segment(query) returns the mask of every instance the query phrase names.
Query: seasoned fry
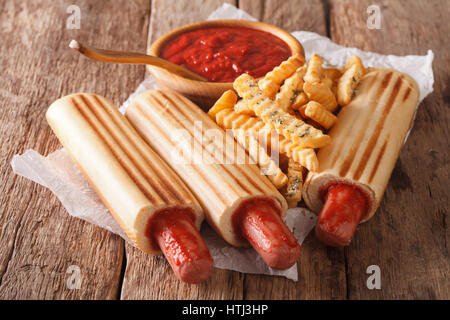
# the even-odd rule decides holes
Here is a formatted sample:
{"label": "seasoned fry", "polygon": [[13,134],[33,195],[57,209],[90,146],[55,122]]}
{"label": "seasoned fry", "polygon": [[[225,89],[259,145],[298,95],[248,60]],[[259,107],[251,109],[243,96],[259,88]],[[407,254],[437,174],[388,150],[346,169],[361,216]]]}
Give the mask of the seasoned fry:
{"label": "seasoned fry", "polygon": [[329,80],[325,80],[330,88],[334,96],[336,97],[337,87],[338,82],[343,73],[338,69],[336,68],[326,68],[328,69],[323,69],[323,76],[326,78],[331,80],[332,82],[331,87],[329,84]]}
{"label": "seasoned fry", "polygon": [[[255,118],[251,118],[248,116],[243,114],[239,114],[232,109],[234,108],[224,108],[216,113],[214,120],[218,122],[220,126],[226,129],[232,129],[233,134],[237,142],[245,148],[251,158],[258,163],[259,166],[277,188],[283,187],[287,182],[287,177],[276,164],[268,155],[265,149],[261,147],[256,138],[252,135],[248,134],[245,129],[250,125],[254,130],[258,130],[264,127],[264,123]],[[226,116],[230,114],[234,116],[231,118]],[[249,119],[253,119],[256,121],[249,121]],[[259,123],[259,129],[258,126],[258,121]]]}
{"label": "seasoned fry", "polygon": [[303,182],[303,167],[290,158],[288,166],[287,179],[288,177],[287,187],[285,197],[288,203],[288,208],[292,208],[296,207],[298,202],[301,201],[302,196]]}
{"label": "seasoned fry", "polygon": [[331,90],[326,84],[318,82],[315,83],[305,82],[303,89],[307,95],[309,99],[318,102],[330,112],[334,112],[337,108],[337,103],[336,99]]}
{"label": "seasoned fry", "polygon": [[306,94],[302,91],[297,95],[296,96],[291,106],[291,108],[295,110],[299,110],[302,106],[308,102],[309,100]]}
{"label": "seasoned fry", "polygon": [[256,115],[272,128],[276,130],[280,134],[293,141],[300,144],[303,148],[319,148],[330,144],[331,141],[329,136],[324,134],[319,130],[305,123],[301,120],[280,109],[277,103],[266,97],[263,94],[258,88],[256,81],[249,74],[243,74],[234,81],[234,88],[238,93],[242,97],[246,100],[250,108],[252,108]]}
{"label": "seasoned fry", "polygon": [[332,88],[331,86],[331,90],[336,100],[337,103],[337,97],[336,99],[337,95],[337,83],[333,83]]}
{"label": "seasoned fry", "polygon": [[333,80],[325,76],[325,78],[324,76],[321,80],[322,83],[326,85],[331,89],[333,85]]}
{"label": "seasoned fry", "polygon": [[233,109],[225,109],[217,113],[215,121],[218,125],[224,129],[242,129],[247,132],[258,133],[261,129],[265,127],[265,124],[258,118],[236,113]]}
{"label": "seasoned fry", "polygon": [[318,55],[314,53],[311,57],[308,63],[306,73],[304,77],[304,81],[307,82],[313,83],[318,82],[320,82],[322,77],[322,68],[323,58]]}
{"label": "seasoned fry", "polygon": [[271,72],[267,73],[265,77],[258,82],[259,87],[266,96],[273,99],[283,81],[292,75],[297,69],[305,64],[305,60],[303,56],[299,54],[295,54],[297,55],[292,56],[287,60],[281,63],[280,66],[274,68]]}
{"label": "seasoned fry", "polygon": [[356,55],[355,55],[350,58],[349,59],[346,64],[345,69],[346,70],[350,69],[354,64],[356,67],[356,71],[361,77],[366,74],[366,71],[362,62],[360,58]]}
{"label": "seasoned fry", "polygon": [[257,118],[241,114],[237,114],[233,109],[225,109],[216,114],[216,123],[221,127],[225,129],[240,129],[257,137],[272,149],[278,149],[273,151],[283,154],[299,163],[310,171],[316,172],[319,168],[319,165],[316,154],[312,148],[305,149],[299,144],[293,142],[282,135],[278,135],[278,142],[277,146],[271,144],[271,137],[272,130],[269,126],[265,125],[263,121]]}
{"label": "seasoned fry", "polygon": [[339,80],[337,87],[337,98],[339,105],[343,106],[347,105],[356,94],[357,92],[357,88],[361,79],[367,72],[363,65],[362,61],[358,56],[354,55],[347,62],[345,68],[345,72]]}
{"label": "seasoned fry", "polygon": [[250,116],[254,116],[255,115],[254,111],[250,108],[249,107],[247,103],[244,99],[240,99],[234,106],[234,110],[239,114],[245,114]]}
{"label": "seasoned fry", "polygon": [[340,77],[342,76],[342,72],[339,69],[335,68],[325,68],[322,70],[324,75],[328,78],[329,78],[334,81],[332,82],[337,82]]}
{"label": "seasoned fry", "polygon": [[297,70],[297,72],[299,72],[301,78],[298,84],[297,89],[294,93],[294,96],[290,99],[291,104],[289,107],[290,110],[297,110],[303,105],[308,102],[308,99],[306,95],[303,90],[304,81],[303,78],[306,71],[307,66],[305,64],[304,66]]}
{"label": "seasoned fry", "polygon": [[333,126],[337,119],[337,117],[327,110],[320,104],[314,101],[310,101],[300,111],[304,116],[309,118],[319,124],[327,130]]}
{"label": "seasoned fry", "polygon": [[287,79],[286,79],[284,83],[281,87],[279,92],[276,95],[275,100],[284,111],[287,111],[289,107],[294,101],[296,96],[302,92],[298,90],[299,86],[302,91],[303,83],[303,77],[306,71],[306,67],[304,66],[298,69],[297,69],[295,73]]}
{"label": "seasoned fry", "polygon": [[347,70],[339,80],[337,90],[337,98],[339,105],[343,106],[347,105],[356,94],[357,88],[362,76],[358,71],[358,66],[354,64]]}
{"label": "seasoned fry", "polygon": [[265,149],[260,145],[257,139],[253,136],[245,132],[245,130],[239,129],[232,129],[233,135],[238,143],[242,145],[246,150],[251,158],[256,161],[263,173],[268,176],[269,180],[274,184],[277,189],[281,188],[287,184],[288,180],[286,176],[277,165],[270,157],[267,153]]}
{"label": "seasoned fry", "polygon": [[330,78],[325,75],[321,82],[327,85],[328,86],[335,97],[336,98],[337,87],[338,79],[334,80]]}
{"label": "seasoned fry", "polygon": [[236,103],[238,97],[237,96],[235,92],[231,90],[226,90],[222,95],[210,109],[207,114],[213,119],[214,119],[216,114],[221,110],[228,108],[233,108],[233,107]]}
{"label": "seasoned fry", "polygon": [[297,69],[296,71],[299,75],[301,79],[298,85],[298,89],[301,90],[303,86],[304,82],[304,80],[303,79],[306,73],[307,69],[307,65],[303,65],[303,66]]}
{"label": "seasoned fry", "polygon": [[310,171],[313,172],[318,172],[319,168],[319,162],[316,154],[314,149],[309,148],[305,149],[297,145],[291,141],[287,139],[280,139],[279,144],[279,148],[280,152],[289,155],[291,159],[299,163]]}

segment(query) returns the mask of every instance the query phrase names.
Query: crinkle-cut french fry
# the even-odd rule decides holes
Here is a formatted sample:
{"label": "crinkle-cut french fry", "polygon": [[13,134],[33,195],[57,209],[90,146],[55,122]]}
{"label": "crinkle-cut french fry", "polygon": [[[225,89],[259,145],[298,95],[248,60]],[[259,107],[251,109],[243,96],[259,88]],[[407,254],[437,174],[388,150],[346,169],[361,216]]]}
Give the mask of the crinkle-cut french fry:
{"label": "crinkle-cut french fry", "polygon": [[232,90],[226,90],[222,95],[210,109],[207,114],[213,119],[214,119],[216,114],[221,110],[229,108],[233,108],[237,101],[237,97],[236,93]]}
{"label": "crinkle-cut french fry", "polygon": [[303,78],[306,71],[307,66],[305,65],[299,69],[301,78],[300,82],[298,83],[297,90],[291,100],[290,110],[297,110],[303,105],[308,102],[308,98],[306,94],[305,94],[303,90],[304,82]]}
{"label": "crinkle-cut french fry", "polygon": [[357,92],[357,87],[362,77],[362,76],[358,71],[357,65],[352,65],[343,75],[339,80],[337,90],[337,98],[339,105],[344,106],[348,104]]}
{"label": "crinkle-cut french fry", "polygon": [[261,170],[264,174],[268,176],[269,180],[274,184],[277,189],[279,189],[286,185],[288,181],[287,177],[282,171],[276,163],[270,157],[267,153],[265,149],[261,146],[256,138],[252,135],[241,129],[232,129],[233,135],[237,142],[243,146],[246,150],[251,158],[256,161]]}
{"label": "crinkle-cut french fry", "polygon": [[339,105],[344,106],[348,104],[357,92],[357,88],[361,79],[366,73],[365,69],[360,58],[355,55],[350,58],[347,62],[345,68],[346,70],[342,76],[339,80],[337,87],[337,98]]}
{"label": "crinkle-cut french fry", "polygon": [[338,79],[335,81],[334,80],[330,78],[325,75],[321,82],[327,85],[328,86],[335,97],[336,99],[336,95]]}
{"label": "crinkle-cut french fry", "polygon": [[328,78],[329,78],[334,81],[332,82],[337,82],[340,77],[342,76],[342,72],[339,69],[335,68],[325,68],[322,70],[324,75]]}
{"label": "crinkle-cut french fry", "polygon": [[304,77],[304,81],[312,83],[316,82],[320,82],[322,77],[322,68],[323,58],[318,55],[315,52],[311,57],[307,65],[307,68],[306,73]]}
{"label": "crinkle-cut french fry", "polygon": [[256,133],[260,130],[265,127],[265,124],[258,118],[236,113],[233,109],[224,109],[217,113],[215,120],[218,125],[224,129],[242,129],[248,132]]}
{"label": "crinkle-cut french fry", "polygon": [[258,82],[259,87],[266,96],[273,99],[283,81],[292,75],[297,69],[305,64],[305,60],[303,56],[298,54],[292,56],[287,60],[283,62],[278,66],[276,67],[270,72],[265,75],[265,77]]}
{"label": "crinkle-cut french fry", "polygon": [[303,89],[306,94],[310,100],[319,102],[323,106],[330,112],[334,112],[337,108],[337,102],[335,97],[333,93],[329,87],[325,84],[320,82],[311,83],[309,82],[305,82]]}
{"label": "crinkle-cut french fry", "polygon": [[337,84],[338,86],[337,81],[335,84],[334,82],[331,88],[331,90],[334,96],[335,96],[336,101],[337,103],[337,97],[336,99],[337,95]]}
{"label": "crinkle-cut french fry", "polygon": [[324,134],[323,132],[309,125],[285,111],[281,110],[277,103],[266,97],[259,89],[255,80],[249,74],[243,74],[234,81],[234,88],[238,93],[242,97],[246,100],[250,108],[252,108],[257,116],[261,118],[264,122],[281,134],[306,148],[319,148],[330,144],[331,140],[329,136]]}
{"label": "crinkle-cut french fry", "polygon": [[307,118],[305,114],[305,109],[306,111],[307,104],[304,104],[303,106],[298,109],[298,111],[302,118]]}
{"label": "crinkle-cut french fry", "polygon": [[318,172],[319,168],[319,162],[316,154],[314,149],[309,148],[305,149],[297,145],[291,141],[287,139],[281,140],[280,138],[279,145],[279,150],[284,153],[288,155],[293,160],[299,163],[310,171],[314,172]]}
{"label": "crinkle-cut french fry", "polygon": [[333,85],[333,80],[327,77],[323,77],[321,80],[322,83],[326,85],[331,89]]}
{"label": "crinkle-cut french fry", "polygon": [[[339,79],[342,75],[343,74],[339,69],[335,68],[329,68],[327,69],[323,69],[323,75],[326,79],[330,79],[328,80],[322,80],[322,82],[326,82],[326,83],[330,88],[334,96],[336,97],[337,87]],[[330,86],[330,82],[329,80],[331,80],[331,84]]]}
{"label": "crinkle-cut french fry", "polygon": [[234,106],[234,110],[239,114],[245,114],[251,116],[255,116],[255,115],[254,111],[250,108],[249,107],[247,103],[244,99],[240,99]]}
{"label": "crinkle-cut french fry", "polygon": [[304,92],[300,92],[295,98],[291,106],[291,108],[295,110],[299,110],[302,106],[308,102],[309,100],[307,96]]}
{"label": "crinkle-cut french fry", "polygon": [[276,95],[275,100],[278,104],[282,110],[287,111],[289,107],[294,101],[295,97],[300,93],[298,89],[299,85],[303,86],[303,82],[302,75],[304,72],[301,67],[292,75],[284,81],[283,85],[281,86],[280,90]]}
{"label": "crinkle-cut french fry", "polygon": [[272,149],[277,149],[272,151],[275,152],[278,150],[279,153],[283,154],[299,163],[310,171],[316,172],[320,168],[316,154],[313,149],[308,148],[306,149],[299,144],[293,142],[282,135],[278,135],[278,142],[275,146],[271,144],[272,130],[269,126],[265,125],[263,121],[258,118],[252,117],[246,115],[238,114],[232,109],[225,109],[216,114],[216,123],[224,129],[240,129],[257,137],[268,147]]}
{"label": "crinkle-cut french fry", "polygon": [[288,169],[287,174],[288,179],[285,197],[288,203],[289,208],[293,208],[296,207],[298,202],[301,201],[302,196],[303,182],[303,167],[298,163],[291,159],[289,159]]}
{"label": "crinkle-cut french fry", "polygon": [[220,111],[216,114],[216,121],[223,129],[232,129],[235,140],[246,149],[252,159],[257,162],[259,166],[277,188],[283,187],[287,182],[287,178],[281,170],[271,158],[267,154],[265,150],[260,145],[255,136],[248,133],[252,131],[256,133],[264,126],[263,122],[256,118],[252,118],[243,114],[238,114],[231,108],[227,108]]}
{"label": "crinkle-cut french fry", "polygon": [[356,65],[353,65],[347,70],[339,80],[337,90],[337,100],[340,106],[345,106],[351,101],[354,90],[357,84],[356,77],[355,79],[356,71]]}
{"label": "crinkle-cut french fry", "polygon": [[348,60],[345,67],[345,71],[346,70],[350,69],[354,64],[356,67],[356,71],[361,77],[366,74],[366,70],[359,56],[355,55],[348,59]]}
{"label": "crinkle-cut french fry", "polygon": [[333,126],[337,119],[337,117],[321,105],[314,101],[309,101],[306,105],[300,112],[304,114],[304,116],[318,123],[327,130]]}
{"label": "crinkle-cut french fry", "polygon": [[306,73],[307,69],[307,65],[306,64],[304,65],[296,70],[296,71],[299,75],[301,79],[301,80],[298,84],[298,89],[301,90],[303,86],[304,81],[303,79]]}

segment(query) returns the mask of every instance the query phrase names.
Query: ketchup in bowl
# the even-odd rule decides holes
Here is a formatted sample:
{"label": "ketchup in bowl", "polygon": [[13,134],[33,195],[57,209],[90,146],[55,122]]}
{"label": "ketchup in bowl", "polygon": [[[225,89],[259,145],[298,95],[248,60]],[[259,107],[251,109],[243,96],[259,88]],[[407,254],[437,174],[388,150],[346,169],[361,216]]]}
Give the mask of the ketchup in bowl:
{"label": "ketchup in bowl", "polygon": [[183,65],[194,72],[213,82],[231,82],[241,74],[246,73],[256,78],[263,76],[291,56],[291,51],[288,45],[281,39],[267,32],[243,27],[211,27],[186,32],[170,40],[161,50],[160,57],[179,65]]}

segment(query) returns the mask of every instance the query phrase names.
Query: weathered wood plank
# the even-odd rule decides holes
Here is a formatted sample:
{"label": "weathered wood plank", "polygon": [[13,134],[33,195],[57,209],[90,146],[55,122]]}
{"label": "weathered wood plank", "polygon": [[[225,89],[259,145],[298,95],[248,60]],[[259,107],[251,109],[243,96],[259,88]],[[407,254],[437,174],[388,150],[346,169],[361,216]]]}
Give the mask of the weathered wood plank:
{"label": "weathered wood plank", "polygon": [[[121,295],[121,299],[243,299],[243,275],[233,271],[215,269],[212,276],[207,282],[197,285],[186,285],[176,279],[168,263],[162,258],[151,258],[127,244],[126,248],[127,266],[124,277]],[[150,22],[150,31],[148,39],[148,46],[160,36],[182,25],[199,21],[206,19],[209,14],[225,2],[235,4],[234,1],[225,1],[220,0],[206,1],[196,0],[184,1],[170,2],[162,0],[152,0],[152,12]]]}
{"label": "weathered wood plank", "polygon": [[164,34],[174,29],[183,25],[200,21],[205,20],[210,14],[224,3],[236,4],[236,0],[198,0],[184,1],[170,2],[162,0],[152,0],[152,10],[148,42],[149,46],[157,39]]}
{"label": "weathered wood plank", "polygon": [[[31,147],[46,155],[60,146],[47,126],[43,114],[48,105],[57,98],[70,92],[87,91],[103,94],[119,105],[144,77],[145,68],[137,66],[117,66],[96,63],[75,55],[66,48],[68,40],[75,38],[98,47],[144,51],[150,10],[148,1],[129,2],[119,1],[104,3],[92,0],[74,1],[82,8],[81,30],[65,30],[67,5],[43,0],[31,3],[7,2],[0,4],[0,34],[4,44],[0,48],[0,60],[3,66],[0,88],[0,175],[2,183],[0,201],[0,298],[93,299],[97,298],[150,299],[233,299],[386,298],[446,298],[450,296],[447,216],[449,199],[446,190],[450,182],[448,149],[449,119],[448,111],[449,35],[449,5],[444,1],[330,1],[331,37],[338,43],[384,53],[405,54],[424,54],[429,47],[435,51],[435,93],[424,101],[418,112],[415,127],[402,153],[377,216],[368,223],[361,226],[351,246],[345,250],[327,249],[311,235],[304,244],[299,267],[300,281],[296,284],[284,278],[248,275],[216,269],[209,282],[195,286],[187,286],[177,281],[164,259],[150,257],[130,246],[126,247],[127,268],[120,293],[120,273],[123,255],[123,241],[114,235],[76,219],[70,218],[54,196],[42,187],[12,174],[9,163],[13,155]],[[322,1],[261,1],[239,0],[239,6],[261,20],[290,30],[308,30],[326,34],[326,14]],[[176,6],[166,1],[154,0],[152,4],[152,21],[148,43],[177,26],[203,19],[223,1],[177,1]],[[366,28],[367,6],[378,3],[383,13],[382,30],[370,30]],[[382,274],[382,290],[366,289],[366,267],[372,264],[380,265]],[[80,290],[69,290],[66,285],[69,275],[65,272],[71,264],[81,268],[82,281]]]}
{"label": "weathered wood plank", "polygon": [[134,247],[127,245],[126,249],[127,263],[127,268],[125,272],[121,297],[123,299],[166,299],[170,300],[175,299],[199,299],[203,300],[228,299],[243,299],[243,275],[236,272],[225,270],[215,269],[212,275],[208,281],[195,285],[191,285],[180,282],[174,275],[172,270],[164,257],[155,257],[151,258]]}
{"label": "weathered wood plank", "polygon": [[310,31],[318,33],[325,36],[327,32],[326,27],[326,16],[325,5],[323,1],[317,0],[310,1],[306,0],[239,0],[239,8],[245,10],[260,21],[275,25],[284,29],[290,32],[297,31]]}
{"label": "weathered wood plank", "polygon": [[[450,295],[450,266],[448,242],[449,238],[448,218],[449,204],[448,186],[450,185],[449,168],[449,125],[450,121],[448,91],[450,64],[449,44],[450,40],[450,7],[446,1],[375,1],[371,0],[357,1],[345,1],[330,1],[331,33],[332,39],[341,44],[377,52],[401,55],[410,54],[426,54],[426,49],[432,49],[436,55],[433,65],[435,76],[434,93],[422,103],[417,114],[414,128],[400,156],[379,210],[373,219],[360,227],[351,245],[346,250],[346,260],[348,267],[349,299],[410,299],[414,298],[427,299],[448,299]],[[367,275],[366,268],[373,264],[381,267],[381,290],[369,290],[366,286]],[[382,18],[381,29],[368,30],[366,23],[368,16],[366,12],[369,5],[378,5],[381,10]]]}
{"label": "weathered wood plank", "polygon": [[[144,77],[145,67],[140,66],[110,65],[93,62],[77,55],[66,47],[72,38],[100,47],[140,51],[145,51],[150,4],[147,0],[101,2],[93,0],[74,1],[67,3],[42,0],[21,2],[5,1],[0,4],[0,36],[2,43],[0,50],[0,62],[3,67],[0,79],[0,127],[1,151],[0,178],[2,182],[0,192],[0,299],[110,299],[117,298],[124,248],[123,240],[108,232],[77,219],[70,218],[58,201],[49,191],[28,180],[13,175],[9,164],[13,155],[32,147],[44,155],[61,147],[45,120],[44,113],[52,101],[66,94],[79,91],[94,92],[104,95],[116,103],[122,102]],[[71,4],[77,4],[81,10],[81,30],[66,30],[67,8]],[[71,291],[66,284],[70,276],[66,271],[70,265],[79,266],[82,276],[81,289]]]}
{"label": "weathered wood plank", "polygon": [[[333,249],[324,247],[311,232],[302,247],[302,252],[299,263],[299,281],[296,283],[285,278],[253,275],[245,275],[245,299],[342,299],[346,297],[346,281],[344,259],[344,253],[342,249]],[[239,6],[261,21],[273,24],[290,31],[304,30],[326,35],[326,13],[324,4],[320,1],[299,0],[285,1],[279,0],[265,1],[239,0]]]}

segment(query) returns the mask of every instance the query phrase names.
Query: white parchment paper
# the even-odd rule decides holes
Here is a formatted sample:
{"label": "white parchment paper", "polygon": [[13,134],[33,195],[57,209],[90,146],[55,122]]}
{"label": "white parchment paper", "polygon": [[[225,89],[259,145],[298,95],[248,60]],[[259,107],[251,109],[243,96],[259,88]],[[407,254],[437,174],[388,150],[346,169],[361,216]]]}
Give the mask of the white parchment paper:
{"label": "white parchment paper", "polygon": [[[82,175],[63,148],[45,157],[32,150],[28,150],[23,154],[14,156],[11,163],[14,173],[29,179],[50,189],[58,198],[71,216],[80,218],[119,235],[131,243],[123,231]],[[299,31],[291,33],[303,44],[307,59],[314,52],[324,57],[328,64],[341,67],[354,54],[360,56],[365,66],[393,68],[410,75],[417,81],[420,89],[420,95],[419,104],[433,89],[434,78],[432,70],[433,52],[429,50],[426,56],[403,56],[383,55],[364,51],[354,48],[347,48],[334,43],[329,39],[312,32]],[[284,276],[295,281],[298,281],[297,265],[287,270],[274,270],[268,267],[253,249],[237,249],[230,246],[223,240],[205,223],[201,231],[214,259],[214,267],[248,273],[278,275]],[[311,212],[303,208],[289,209],[286,219],[287,224],[301,244],[316,223],[316,216]],[[245,12],[225,3],[209,16],[208,20],[223,19],[234,19],[257,20]],[[153,89],[157,87],[153,78],[149,76],[123,104],[120,109],[123,114],[134,96],[148,89]]]}

